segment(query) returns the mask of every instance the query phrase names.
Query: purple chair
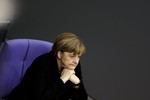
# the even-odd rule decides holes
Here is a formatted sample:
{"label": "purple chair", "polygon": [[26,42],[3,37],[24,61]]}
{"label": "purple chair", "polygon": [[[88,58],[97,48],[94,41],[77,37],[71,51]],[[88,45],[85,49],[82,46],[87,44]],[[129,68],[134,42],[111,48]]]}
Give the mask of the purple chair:
{"label": "purple chair", "polygon": [[48,52],[51,50],[53,43],[47,41],[31,39],[13,39],[11,40],[7,40],[4,44],[4,45],[0,54],[0,98],[1,96],[4,100],[6,95],[7,96],[12,90],[15,87],[20,83],[20,81],[22,78],[27,69],[35,58],[38,56]]}

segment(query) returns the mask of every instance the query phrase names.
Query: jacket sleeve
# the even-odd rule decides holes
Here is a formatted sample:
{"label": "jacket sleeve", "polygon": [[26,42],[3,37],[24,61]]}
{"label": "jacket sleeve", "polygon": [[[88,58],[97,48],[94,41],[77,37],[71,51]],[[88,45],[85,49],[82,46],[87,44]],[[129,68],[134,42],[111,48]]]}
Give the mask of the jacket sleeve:
{"label": "jacket sleeve", "polygon": [[30,96],[28,97],[32,97],[33,100],[57,100],[59,96],[60,95],[64,92],[65,88],[65,85],[61,79],[57,78],[58,79],[53,78],[53,76],[51,76],[49,77],[42,68],[42,66],[44,66],[42,62],[38,61],[35,60],[29,68],[26,73],[24,79],[23,77],[22,86],[23,84],[25,88],[26,87],[27,90],[26,90]]}

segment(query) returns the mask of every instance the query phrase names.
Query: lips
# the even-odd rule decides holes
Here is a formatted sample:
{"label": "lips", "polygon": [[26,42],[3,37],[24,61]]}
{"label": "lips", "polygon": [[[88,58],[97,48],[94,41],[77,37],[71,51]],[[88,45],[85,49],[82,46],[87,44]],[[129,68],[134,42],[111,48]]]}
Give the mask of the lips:
{"label": "lips", "polygon": [[70,66],[74,66],[74,67],[78,65],[70,64]]}

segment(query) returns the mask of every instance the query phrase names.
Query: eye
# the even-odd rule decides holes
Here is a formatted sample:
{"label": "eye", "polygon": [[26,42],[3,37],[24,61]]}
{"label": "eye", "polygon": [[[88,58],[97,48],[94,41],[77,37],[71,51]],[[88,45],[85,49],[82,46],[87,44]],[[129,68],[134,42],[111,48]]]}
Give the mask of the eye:
{"label": "eye", "polygon": [[75,57],[75,55],[70,55],[70,57]]}

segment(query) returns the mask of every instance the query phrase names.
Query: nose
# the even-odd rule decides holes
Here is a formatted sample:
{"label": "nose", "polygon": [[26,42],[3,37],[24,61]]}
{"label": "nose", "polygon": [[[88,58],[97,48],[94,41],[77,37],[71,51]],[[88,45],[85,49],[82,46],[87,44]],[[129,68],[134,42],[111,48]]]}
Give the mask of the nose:
{"label": "nose", "polygon": [[74,58],[74,63],[77,64],[78,64],[79,60],[79,57],[78,56]]}

